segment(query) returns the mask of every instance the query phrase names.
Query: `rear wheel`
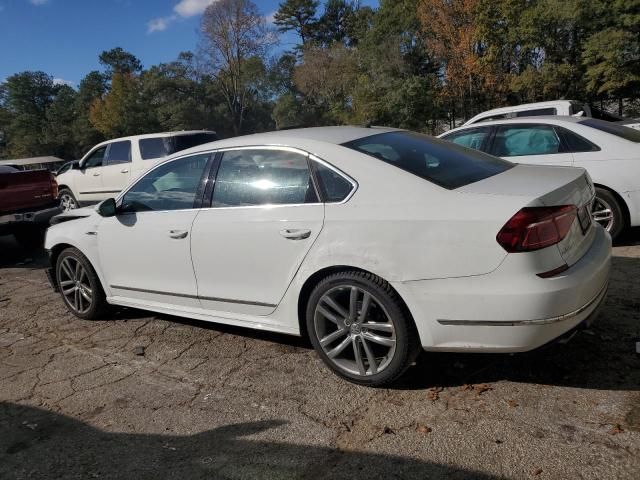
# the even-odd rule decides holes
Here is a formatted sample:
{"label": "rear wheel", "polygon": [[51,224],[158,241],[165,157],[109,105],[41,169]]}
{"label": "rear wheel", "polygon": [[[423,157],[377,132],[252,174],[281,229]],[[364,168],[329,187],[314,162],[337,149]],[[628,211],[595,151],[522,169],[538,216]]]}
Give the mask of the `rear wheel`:
{"label": "rear wheel", "polygon": [[596,188],[596,197],[593,204],[592,211],[593,219],[609,232],[613,240],[624,230],[625,224],[625,218],[621,207],[615,196],[608,190],[600,188]]}
{"label": "rear wheel", "polygon": [[70,190],[66,188],[60,189],[58,197],[60,202],[60,207],[63,211],[67,211],[78,208],[78,203],[73,194]]}
{"label": "rear wheel", "polygon": [[58,256],[56,264],[56,280],[62,297],[69,310],[75,315],[84,319],[97,319],[105,312],[107,305],[102,287],[95,271],[85,256],[78,250],[74,248],[68,248]]}
{"label": "rear wheel", "polygon": [[337,374],[355,383],[372,386],[384,386],[396,380],[413,362],[420,350],[417,332],[413,323],[398,295],[387,282],[374,275],[357,271],[348,271],[331,275],[322,280],[311,293],[306,310],[307,329],[313,346],[324,362]]}

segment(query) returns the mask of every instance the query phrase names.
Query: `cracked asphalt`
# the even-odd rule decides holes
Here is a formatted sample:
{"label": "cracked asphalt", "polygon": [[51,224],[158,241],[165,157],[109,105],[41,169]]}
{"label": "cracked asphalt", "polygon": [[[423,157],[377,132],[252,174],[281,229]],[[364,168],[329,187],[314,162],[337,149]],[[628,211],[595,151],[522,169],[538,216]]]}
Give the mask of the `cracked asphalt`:
{"label": "cracked asphalt", "polygon": [[640,470],[640,356],[635,349],[640,337],[640,231],[634,231],[614,251],[614,265],[609,295],[598,322],[589,330],[578,334],[570,343],[520,355],[423,354],[401,382],[388,389],[371,389],[352,385],[331,374],[302,339],[122,309],[102,321],[82,321],[68,313],[58,295],[49,289],[43,268],[46,262],[43,252],[30,257],[8,237],[0,237],[0,479],[45,478],[289,478],[420,478],[483,479],[510,478],[636,479]]}

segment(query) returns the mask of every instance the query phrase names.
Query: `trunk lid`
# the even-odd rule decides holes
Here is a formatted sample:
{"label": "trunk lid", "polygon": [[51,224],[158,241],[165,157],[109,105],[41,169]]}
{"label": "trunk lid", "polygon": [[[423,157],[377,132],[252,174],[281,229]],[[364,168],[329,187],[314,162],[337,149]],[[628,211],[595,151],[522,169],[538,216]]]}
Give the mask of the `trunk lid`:
{"label": "trunk lid", "polygon": [[591,214],[591,207],[595,194],[595,189],[587,171],[581,168],[552,166],[539,166],[518,164],[506,172],[463,187],[457,190],[464,193],[524,197],[522,207],[574,205],[578,208],[578,215],[566,237],[556,245],[564,261],[570,266],[579,260],[587,251],[593,242],[595,230]]}

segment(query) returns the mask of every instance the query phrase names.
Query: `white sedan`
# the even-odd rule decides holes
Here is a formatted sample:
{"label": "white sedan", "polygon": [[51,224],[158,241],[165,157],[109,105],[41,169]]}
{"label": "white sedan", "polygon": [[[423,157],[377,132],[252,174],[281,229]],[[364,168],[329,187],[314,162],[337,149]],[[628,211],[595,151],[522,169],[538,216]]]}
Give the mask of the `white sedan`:
{"label": "white sedan", "polygon": [[518,352],[535,349],[593,320],[607,292],[611,250],[610,236],[588,215],[595,189],[584,169],[519,165],[413,132],[381,128],[327,127],[260,134],[218,141],[181,152],[139,177],[119,196],[95,207],[63,213],[48,231],[46,245],[51,257],[50,279],[70,311],[82,319],[104,318],[107,304],[309,337],[322,360],[336,373],[356,383],[379,386],[394,381],[413,362],[419,351]]}
{"label": "white sedan", "polygon": [[628,226],[640,226],[640,131],[618,124],[596,119],[559,116],[537,117],[484,122],[448,131],[440,136],[459,145],[475,149],[516,162],[543,165],[557,165],[582,167],[588,171],[596,187],[596,200],[593,206],[593,217],[615,238]]}

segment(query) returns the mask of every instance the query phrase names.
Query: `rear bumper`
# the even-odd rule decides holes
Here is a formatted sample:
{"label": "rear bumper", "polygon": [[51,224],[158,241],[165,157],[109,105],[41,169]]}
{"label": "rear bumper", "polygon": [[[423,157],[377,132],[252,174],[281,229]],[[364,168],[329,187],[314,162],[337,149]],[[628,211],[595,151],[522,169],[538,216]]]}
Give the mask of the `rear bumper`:
{"label": "rear bumper", "polygon": [[422,346],[426,350],[480,352],[522,352],[532,350],[553,341],[585,321],[592,322],[606,296],[610,269],[611,241],[609,235],[599,226],[591,247],[579,261],[566,271],[555,277],[544,279],[538,277],[518,261],[524,263],[526,256],[509,255],[502,266],[492,273],[481,276],[399,283],[394,285],[409,307],[419,332]]}
{"label": "rear bumper", "polygon": [[0,233],[10,233],[16,228],[28,226],[40,226],[47,227],[52,217],[61,213],[62,211],[58,205],[43,209],[34,211],[28,211],[3,215],[0,216]]}

